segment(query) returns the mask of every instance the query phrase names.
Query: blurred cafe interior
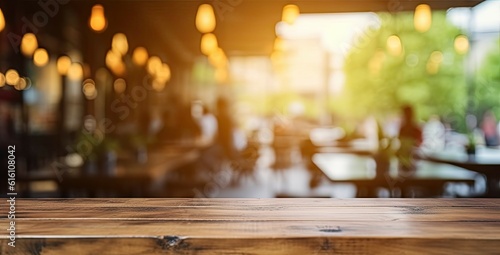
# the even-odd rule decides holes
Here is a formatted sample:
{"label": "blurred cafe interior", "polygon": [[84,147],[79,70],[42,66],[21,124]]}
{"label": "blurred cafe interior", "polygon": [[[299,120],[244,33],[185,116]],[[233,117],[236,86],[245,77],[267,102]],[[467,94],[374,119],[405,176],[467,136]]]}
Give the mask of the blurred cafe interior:
{"label": "blurred cafe interior", "polygon": [[[328,198],[381,197],[385,198],[500,197],[500,0],[494,0],[331,0],[212,0],[144,0],[1,0],[0,5],[0,137],[2,167],[7,166],[10,154],[15,155],[17,193],[23,197],[203,197],[266,198],[323,197]],[[6,175],[2,174],[2,190],[7,190]],[[7,147],[16,148],[8,155]]]}

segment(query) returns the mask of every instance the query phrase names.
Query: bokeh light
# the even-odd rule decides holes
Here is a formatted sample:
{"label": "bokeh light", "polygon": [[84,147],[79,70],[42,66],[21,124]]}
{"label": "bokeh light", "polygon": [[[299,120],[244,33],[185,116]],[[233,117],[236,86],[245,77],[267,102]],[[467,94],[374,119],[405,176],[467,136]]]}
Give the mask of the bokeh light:
{"label": "bokeh light", "polygon": [[218,44],[216,36],[212,33],[206,33],[208,34],[204,34],[201,39],[201,52],[206,55],[208,56],[218,48]]}
{"label": "bokeh light", "polygon": [[5,84],[6,83],[5,76],[3,73],[0,73],[0,87],[3,87]]}
{"label": "bokeh light", "polygon": [[5,25],[5,20],[1,7],[0,10],[0,32],[4,30],[2,29],[4,29],[6,24]]}
{"label": "bokeh light", "polygon": [[454,41],[454,46],[455,50],[458,54],[462,54],[462,55],[467,53],[469,49],[469,41],[466,35],[460,35],[456,37]]}
{"label": "bokeh light", "polygon": [[149,55],[148,56],[148,51],[143,47],[138,47],[134,49],[132,57],[133,63],[137,65],[138,66],[143,66],[147,63]]}
{"label": "bokeh light", "polygon": [[398,56],[401,55],[403,50],[400,38],[396,35],[392,35],[388,37],[387,42],[387,49],[388,53],[394,56]]}
{"label": "bokeh light", "polygon": [[282,14],[282,21],[286,22],[288,24],[293,24],[299,15],[300,14],[300,10],[298,6],[296,5],[291,4],[284,6]]}
{"label": "bokeh light", "polygon": [[21,44],[21,51],[24,56],[29,57],[33,56],[34,53],[38,47],[38,44],[36,36],[32,33],[27,33],[22,37]]}
{"label": "bokeh light", "polygon": [[89,25],[93,31],[97,32],[101,32],[105,30],[107,26],[107,21],[105,17],[104,11],[104,7],[101,5],[97,4],[92,7],[91,15],[89,21]]}
{"label": "bokeh light", "polygon": [[126,89],[126,81],[124,79],[120,78],[119,78],[115,80],[113,85],[115,93],[123,93]]}
{"label": "bokeh light", "polygon": [[7,84],[12,86],[16,85],[20,77],[17,71],[12,69],[9,69],[6,73],[5,75],[6,81]]}
{"label": "bokeh light", "polygon": [[62,56],[58,58],[57,63],[57,69],[59,74],[61,75],[65,75],[67,74],[72,63],[71,59],[67,56]]}
{"label": "bokeh light", "polygon": [[429,30],[431,26],[432,20],[432,15],[430,6],[426,4],[421,4],[416,7],[414,15],[414,25],[416,30],[423,33]]}
{"label": "bokeh light", "polygon": [[68,71],[68,77],[70,80],[77,81],[81,80],[83,77],[83,69],[81,64],[79,63],[72,63]]}
{"label": "bokeh light", "polygon": [[198,7],[198,9],[195,20],[196,27],[200,33],[209,33],[214,31],[216,26],[216,21],[214,12],[213,7],[209,4],[203,4]]}
{"label": "bokeh light", "polygon": [[42,48],[40,48],[36,50],[33,55],[33,61],[36,66],[41,67],[46,66],[49,61],[49,56],[46,50]]}
{"label": "bokeh light", "polygon": [[122,55],[122,56],[126,54],[128,50],[128,41],[126,35],[122,33],[118,33],[114,35],[112,39],[112,50],[117,52]]}

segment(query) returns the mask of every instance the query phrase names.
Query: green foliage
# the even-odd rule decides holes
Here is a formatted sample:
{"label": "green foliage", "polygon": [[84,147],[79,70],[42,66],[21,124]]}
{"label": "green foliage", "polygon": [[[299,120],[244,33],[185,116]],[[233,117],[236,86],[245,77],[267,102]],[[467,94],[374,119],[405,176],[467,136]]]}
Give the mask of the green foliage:
{"label": "green foliage", "polygon": [[480,118],[486,110],[491,109],[494,111],[496,117],[500,118],[500,40],[498,40],[487,56],[485,60],[479,69],[476,75],[474,97],[475,95],[475,112]]}
{"label": "green foliage", "polygon": [[[413,13],[400,13],[392,16],[385,13],[379,14],[382,23],[379,28],[369,30],[355,42],[347,56],[344,68],[346,76],[346,82],[343,94],[344,109],[349,109],[348,114],[356,118],[370,116],[383,117],[393,113],[397,113],[402,105],[411,105],[415,108],[418,119],[425,119],[432,114],[438,114],[442,116],[450,116],[464,112],[466,105],[466,85],[464,71],[463,56],[456,53],[454,49],[454,40],[457,35],[462,34],[460,30],[449,23],[444,12],[433,12],[431,29],[426,32],[421,33],[415,30],[413,24]],[[388,38],[392,35],[396,35],[400,38],[403,50],[401,54],[391,54],[386,47]],[[433,59],[442,59],[433,73],[429,66]],[[435,54],[437,58],[431,58],[432,52],[441,52]]]}

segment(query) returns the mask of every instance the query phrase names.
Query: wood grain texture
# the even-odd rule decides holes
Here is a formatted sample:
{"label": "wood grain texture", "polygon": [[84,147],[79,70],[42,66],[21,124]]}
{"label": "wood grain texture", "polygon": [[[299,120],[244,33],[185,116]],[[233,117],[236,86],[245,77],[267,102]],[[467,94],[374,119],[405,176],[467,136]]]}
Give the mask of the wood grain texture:
{"label": "wood grain texture", "polygon": [[[0,255],[9,254],[73,254],[77,255],[110,254],[500,254],[500,199],[292,199],[41,199],[21,200],[16,203],[16,248],[8,247],[6,231],[0,233]],[[8,226],[6,215],[0,215],[0,226]]]}

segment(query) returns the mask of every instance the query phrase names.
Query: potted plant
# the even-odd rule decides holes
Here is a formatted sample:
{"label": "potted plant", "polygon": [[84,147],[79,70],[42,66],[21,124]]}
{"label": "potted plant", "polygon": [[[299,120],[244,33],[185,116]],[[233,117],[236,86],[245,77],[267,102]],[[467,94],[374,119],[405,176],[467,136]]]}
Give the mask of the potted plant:
{"label": "potted plant", "polygon": [[468,142],[466,146],[465,145],[466,152],[469,157],[469,158],[473,158],[475,156],[476,152],[476,142],[474,134],[471,132],[469,132],[467,136],[468,138]]}

